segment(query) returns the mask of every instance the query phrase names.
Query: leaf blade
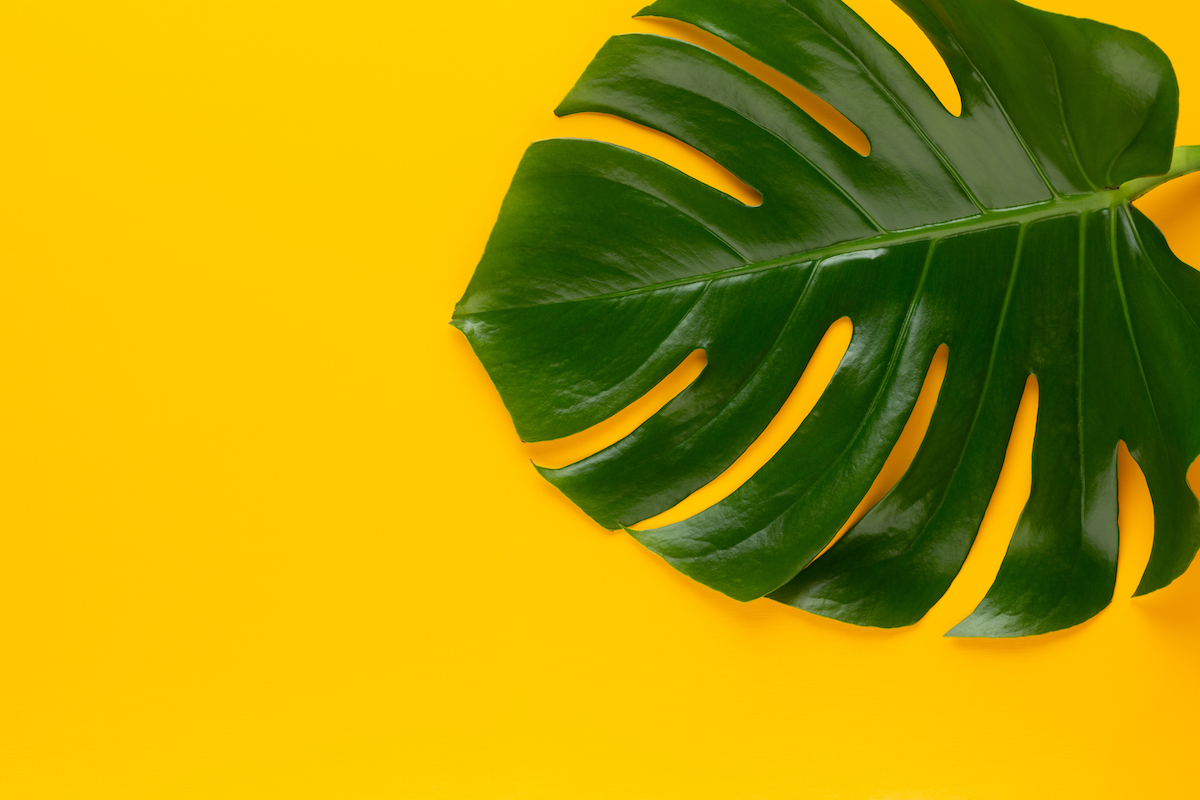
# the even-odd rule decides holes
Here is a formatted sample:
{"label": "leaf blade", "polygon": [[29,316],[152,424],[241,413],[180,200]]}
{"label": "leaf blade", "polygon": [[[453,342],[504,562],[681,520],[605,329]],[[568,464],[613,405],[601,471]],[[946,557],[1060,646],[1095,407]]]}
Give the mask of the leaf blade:
{"label": "leaf blade", "polygon": [[[998,0],[902,0],[945,58],[963,97],[962,116],[951,116],[895,52],[838,0],[660,0],[642,12],[698,25],[816,92],[867,133],[872,151],[861,157],[761,80],[701,48],[664,37],[629,34],[608,42],[558,110],[615,114],[675,137],[714,159],[762,195],[762,206],[750,207],[646,157],[604,143],[564,140],[536,143],[521,164],[482,261],[453,318],[492,375],[524,439],[567,436],[609,417],[654,385],[696,348],[709,360],[699,379],[623,440],[585,460],[542,473],[603,526],[624,528],[683,572],[740,600],[764,595],[857,624],[902,625],[918,620],[949,586],[968,553],[996,480],[1025,379],[1035,373],[1043,390],[1033,457],[1034,487],[996,581],[981,605],[952,635],[1018,636],[1063,628],[1088,619],[1111,600],[1117,553],[1115,456],[1122,438],[1147,475],[1160,528],[1142,586],[1155,589],[1182,573],[1200,545],[1200,516],[1184,474],[1200,448],[1200,425],[1159,351],[1200,353],[1200,279],[1178,262],[1129,202],[1160,179],[1144,176],[1200,167],[1195,151],[1171,152],[1179,92],[1165,54],[1139,35]],[[747,449],[779,409],[829,324],[848,315],[855,325],[850,347],[821,398],[785,445],[740,488],[705,511],[660,529],[632,530],[712,481]],[[948,378],[918,458],[888,496],[815,562],[867,490],[909,415],[933,351],[949,344]],[[1183,387],[1200,389],[1200,375],[1190,369]]]}

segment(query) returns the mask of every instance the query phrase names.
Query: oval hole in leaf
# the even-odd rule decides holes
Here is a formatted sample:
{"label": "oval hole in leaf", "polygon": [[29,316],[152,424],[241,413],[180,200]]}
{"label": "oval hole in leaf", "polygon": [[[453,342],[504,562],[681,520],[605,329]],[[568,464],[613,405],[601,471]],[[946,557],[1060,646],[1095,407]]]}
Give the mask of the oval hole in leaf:
{"label": "oval hole in leaf", "polygon": [[1200,455],[1193,462],[1189,468],[1187,474],[1187,481],[1194,494],[1200,499]]}
{"label": "oval hole in leaf", "polygon": [[945,62],[930,40],[914,21],[890,0],[843,0],[846,4],[876,31],[887,31],[886,41],[907,61],[936,96],[949,113],[959,117],[962,109],[961,94]]}
{"label": "oval hole in leaf", "polygon": [[626,437],[683,391],[700,375],[708,361],[704,350],[698,349],[692,352],[670,373],[652,389],[616,414],[598,424],[565,438],[525,444],[526,452],[538,466],[558,468],[577,462],[606,448]]}
{"label": "oval hole in leaf", "polygon": [[655,528],[686,519],[715,504],[731,494],[772,458],[806,418],[821,396],[849,347],[854,327],[848,317],[843,317],[833,323],[823,336],[804,371],[777,414],[763,431],[735,462],[716,478],[670,509],[638,523],[635,527],[639,529]]}
{"label": "oval hole in leaf", "polygon": [[832,546],[877,503],[891,490],[907,470],[915,456],[927,432],[945,376],[948,360],[948,347],[943,343],[935,352],[914,406],[900,436],[867,493],[834,537],[820,553],[826,552]]}
{"label": "oval hole in leaf", "polygon": [[870,142],[861,129],[825,100],[783,74],[754,58],[722,39],[685,22],[665,18],[639,17],[637,21],[644,26],[638,31],[646,33],[645,27],[651,28],[650,33],[658,33],[696,45],[732,63],[756,77],[783,95],[844,143],[862,156],[870,154]]}
{"label": "oval hole in leaf", "polygon": [[1014,532],[1019,517],[1029,497],[1032,480],[1032,457],[1039,396],[1037,377],[1030,374],[1027,380],[1010,435],[1002,468],[987,507],[976,538],[962,568],[947,592],[934,606],[926,617],[930,624],[948,630],[972,612],[983,598],[996,578]]}
{"label": "oval hole in leaf", "polygon": [[716,161],[687,144],[671,136],[617,116],[591,112],[584,112],[557,118],[553,138],[577,138],[598,140],[636,151],[662,162],[748,206],[759,206],[762,202],[762,195]]}
{"label": "oval hole in leaf", "polygon": [[1118,448],[1118,513],[1119,547],[1116,584],[1113,597],[1133,597],[1150,557],[1153,539],[1154,526],[1153,505],[1146,479],[1135,459],[1130,454],[1125,442],[1121,441]]}

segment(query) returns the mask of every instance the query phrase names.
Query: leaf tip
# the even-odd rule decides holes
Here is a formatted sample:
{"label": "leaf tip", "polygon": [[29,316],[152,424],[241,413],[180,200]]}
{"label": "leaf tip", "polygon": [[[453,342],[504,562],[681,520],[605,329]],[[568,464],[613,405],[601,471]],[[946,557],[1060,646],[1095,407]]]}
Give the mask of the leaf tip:
{"label": "leaf tip", "polygon": [[641,17],[654,16],[653,10],[653,3],[644,7],[634,14],[633,14],[632,18],[636,19]]}

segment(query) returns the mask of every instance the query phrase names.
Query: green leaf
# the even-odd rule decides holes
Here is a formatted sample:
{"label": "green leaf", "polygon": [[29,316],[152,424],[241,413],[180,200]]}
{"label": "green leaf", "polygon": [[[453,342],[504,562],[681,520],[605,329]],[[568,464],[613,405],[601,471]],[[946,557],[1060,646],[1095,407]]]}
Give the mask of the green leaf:
{"label": "green leaf", "polygon": [[[629,527],[673,506],[722,472],[756,439],[784,403],[829,325],[847,315],[855,326],[850,347],[816,406],[780,451],[731,496],[683,522],[629,533],[682,572],[741,601],[763,596],[855,624],[889,627],[913,624],[942,596],[967,557],[996,483],[1023,388],[1031,374],[1040,384],[1032,488],[996,581],[980,605],[951,636],[1013,636],[1059,630],[1091,618],[1113,598],[1118,547],[1116,455],[1122,439],[1146,475],[1155,506],[1155,544],[1137,593],[1160,589],[1184,571],[1200,546],[1200,509],[1185,474],[1200,448],[1200,274],[1175,258],[1158,230],[1130,203],[1158,183],[1200,167],[1200,147],[1172,150],[1179,92],[1168,58],[1142,35],[1001,0],[897,0],[937,46],[960,90],[963,113],[952,116],[898,53],[838,0],[659,0],[641,14],[680,20],[714,34],[818,94],[864,131],[872,148],[863,158],[767,84],[700,47],[658,35],[619,35],[605,45],[556,113],[603,112],[674,136],[711,157],[763,195],[753,208],[646,156],[602,142],[560,139],[535,143],[521,163],[479,266],[453,316],[487,369],[525,441],[566,437],[610,417],[652,388],[698,347],[709,359],[699,378],[628,437],[587,459],[541,473],[604,527]],[[904,427],[936,349],[948,345],[948,366],[930,426],[911,466],[891,491],[818,559],[867,491]]]}

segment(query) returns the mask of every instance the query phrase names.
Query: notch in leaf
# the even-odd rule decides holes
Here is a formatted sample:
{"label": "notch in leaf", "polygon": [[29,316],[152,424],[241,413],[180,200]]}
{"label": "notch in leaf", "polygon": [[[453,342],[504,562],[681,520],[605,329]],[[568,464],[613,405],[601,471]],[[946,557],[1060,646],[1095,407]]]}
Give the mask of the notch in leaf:
{"label": "notch in leaf", "polygon": [[[1155,541],[1138,594],[1163,587],[1185,570],[1200,546],[1200,509],[1185,477],[1200,448],[1200,274],[1174,257],[1160,233],[1131,203],[1159,183],[1200,168],[1200,148],[1173,148],[1178,87],[1167,56],[1142,35],[1001,0],[897,0],[944,57],[962,97],[962,115],[952,116],[898,53],[839,0],[658,0],[641,15],[672,18],[716,35],[819,95],[865,132],[872,149],[863,158],[763,81],[699,47],[661,36],[627,34],[608,41],[557,111],[613,114],[675,137],[717,161],[763,196],[752,208],[648,157],[607,143],[558,139],[532,144],[520,165],[480,263],[453,316],[497,386],[522,439],[565,437],[606,419],[646,392],[698,347],[709,361],[699,379],[626,438],[587,459],[542,473],[600,524],[629,533],[688,575],[741,601],[764,596],[859,625],[891,627],[915,623],[943,595],[968,555],[997,479],[1023,386],[1035,374],[1040,390],[1030,494],[996,581],[980,605],[951,636],[1016,636],[1065,628],[1090,618],[1112,600],[1118,551],[1116,457],[1122,439],[1146,476],[1155,506]],[[648,530],[632,529],[716,478],[756,439],[787,398],[826,329],[844,315],[855,325],[851,345],[817,405],[781,450],[730,497],[682,522]],[[950,348],[945,378],[927,434],[911,466],[891,491],[818,559],[871,484],[907,421],[933,354],[942,343]]]}

